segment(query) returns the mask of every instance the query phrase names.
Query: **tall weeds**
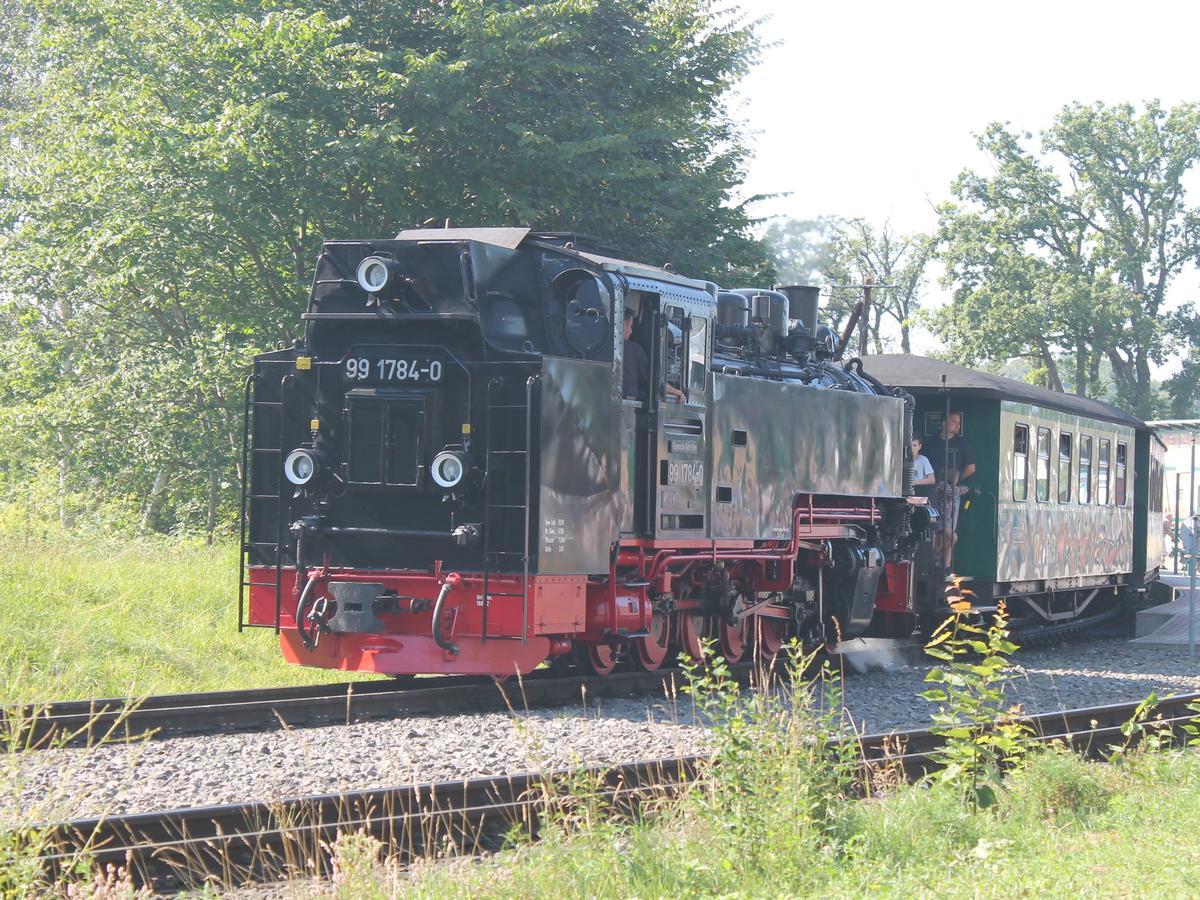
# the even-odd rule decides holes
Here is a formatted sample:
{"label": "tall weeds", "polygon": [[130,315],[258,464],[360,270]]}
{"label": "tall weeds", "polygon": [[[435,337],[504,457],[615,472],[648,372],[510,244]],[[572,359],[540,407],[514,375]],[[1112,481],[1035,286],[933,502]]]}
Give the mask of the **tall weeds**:
{"label": "tall weeds", "polygon": [[938,706],[931,716],[931,731],[941,737],[945,744],[930,756],[937,767],[929,776],[932,781],[958,788],[971,807],[988,806],[995,802],[1002,766],[1015,764],[1026,752],[1029,727],[1013,719],[1021,713],[1019,707],[1007,705],[1003,687],[1012,677],[1009,671],[1011,655],[1019,648],[1009,640],[1008,613],[1002,600],[993,621],[986,627],[974,623],[970,600],[964,597],[951,601],[952,614],[932,635],[925,649],[927,654],[946,663],[929,671],[925,680],[937,686],[924,691],[921,696]]}

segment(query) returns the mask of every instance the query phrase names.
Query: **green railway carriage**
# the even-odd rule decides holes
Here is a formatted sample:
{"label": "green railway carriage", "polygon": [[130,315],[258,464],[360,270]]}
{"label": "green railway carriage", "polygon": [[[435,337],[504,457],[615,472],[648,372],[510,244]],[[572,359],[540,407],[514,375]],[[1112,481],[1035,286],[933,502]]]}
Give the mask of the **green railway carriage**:
{"label": "green railway carriage", "polygon": [[1052,622],[1083,616],[1125,594],[1144,591],[1157,574],[1161,550],[1163,444],[1143,422],[1104,402],[1056,392],[933,359],[908,355],[879,355],[864,360],[866,371],[882,381],[905,388],[916,397],[915,432],[935,435],[948,409],[962,413],[962,434],[971,447],[977,467],[963,502],[952,571],[969,579],[982,607],[991,607],[1002,597],[1014,602],[1014,613]]}

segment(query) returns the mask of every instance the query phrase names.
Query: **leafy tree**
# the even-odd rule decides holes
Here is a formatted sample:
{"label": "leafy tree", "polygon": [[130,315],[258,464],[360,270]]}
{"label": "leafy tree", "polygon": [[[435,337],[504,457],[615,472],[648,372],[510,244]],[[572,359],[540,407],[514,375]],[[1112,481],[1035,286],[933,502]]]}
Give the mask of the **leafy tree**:
{"label": "leafy tree", "polygon": [[3,30],[0,77],[0,417],[13,437],[1,451],[10,491],[29,479],[56,480],[60,496],[106,499],[137,508],[148,527],[228,521],[234,505],[242,378],[252,354],[296,334],[316,252],[322,239],[385,234],[429,220],[481,225],[522,224],[598,234],[634,257],[727,282],[769,283],[773,273],[743,204],[732,201],[747,156],[736,124],[723,111],[723,96],[757,56],[754,26],[708,0],[528,0],[521,2],[390,0],[365,6],[342,0],[257,0],[0,0],[20,14]]}
{"label": "leafy tree", "polygon": [[1200,209],[1187,203],[1183,178],[1200,157],[1200,104],[1183,104],[1168,110],[1152,101],[1140,112],[1131,105],[1075,104],[1065,107],[1041,138],[1039,154],[1025,147],[1032,136],[1016,134],[1003,124],[992,124],[979,139],[979,147],[991,156],[993,174],[962,173],[953,186],[957,201],[943,207],[941,225],[948,282],[955,286],[954,302],[937,317],[938,329],[965,363],[1023,355],[1040,364],[1050,387],[1062,391],[1066,382],[1056,355],[1066,351],[1074,361],[1072,384],[1077,392],[1099,393],[1101,358],[1110,362],[1119,401],[1140,416],[1151,416],[1158,408],[1150,367],[1163,361],[1192,319],[1168,316],[1165,304],[1169,285],[1200,253]]}
{"label": "leafy tree", "polygon": [[817,283],[832,262],[833,246],[833,232],[837,225],[837,219],[826,216],[813,219],[788,219],[772,222],[764,233],[764,240],[779,283],[784,285]]}
{"label": "leafy tree", "polygon": [[[884,323],[889,319],[899,328],[901,352],[911,353],[911,328],[921,300],[925,284],[925,273],[936,243],[933,237],[922,234],[898,235],[887,222],[877,228],[864,219],[840,220],[832,232],[829,257],[824,270],[825,279],[832,285],[861,285],[869,279],[882,287],[873,290],[868,325],[868,336],[877,354],[885,350]],[[862,293],[860,288],[847,289],[835,290],[830,306],[838,320],[851,309]]]}

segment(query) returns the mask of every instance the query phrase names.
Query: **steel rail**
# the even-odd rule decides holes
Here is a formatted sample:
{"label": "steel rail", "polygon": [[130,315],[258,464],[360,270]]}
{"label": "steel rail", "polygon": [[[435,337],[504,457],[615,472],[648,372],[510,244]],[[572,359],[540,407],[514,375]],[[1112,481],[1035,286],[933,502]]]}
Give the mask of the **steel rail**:
{"label": "steel rail", "polygon": [[[489,676],[438,676],[418,679],[402,685],[390,680],[346,682],[323,685],[152,696],[141,698],[113,698],[0,706],[0,736],[10,749],[31,750],[133,740],[150,740],[233,731],[263,731],[284,728],[347,724],[410,715],[445,715],[571,703],[580,700],[643,696],[665,691],[675,694],[682,678],[680,670],[666,667],[654,672],[627,671],[603,676],[564,676],[552,670],[539,670],[523,678],[511,678],[498,686]],[[893,651],[916,665],[922,661],[920,644],[897,642]],[[751,662],[733,666],[733,676],[743,684],[753,681],[758,670]],[[1083,622],[1067,624],[1072,632],[1109,618],[1104,614]],[[850,641],[836,655],[852,659],[861,651]]]}
{"label": "steel rail", "polygon": [[[541,815],[558,808],[570,813],[572,798],[584,790],[583,802],[604,802],[633,815],[645,799],[671,797],[688,788],[709,757],[687,756],[621,765],[315,796],[269,803],[251,803],[79,820],[49,826],[43,864],[51,877],[74,870],[81,858],[94,866],[126,866],[135,882],[166,891],[213,881],[232,884],[328,874],[330,849],[339,834],[367,832],[383,842],[389,854],[408,860],[438,852],[475,853],[498,849],[514,827],[536,836]],[[1034,742],[1060,741],[1093,756],[1137,738],[1121,730],[1141,704],[1129,703],[1013,718],[1029,727]],[[866,769],[892,768],[914,781],[935,767],[941,739],[927,729],[849,737],[833,746],[854,745]],[[1197,719],[1189,705],[1200,702],[1200,693],[1159,700],[1146,722],[1179,735],[1182,726]]]}
{"label": "steel rail", "polygon": [[253,731],[292,727],[345,724],[390,717],[488,711],[576,702],[580,700],[642,695],[671,689],[679,670],[663,670],[655,672],[625,672],[604,676],[560,676],[548,670],[497,684],[490,678],[452,675],[418,679],[401,688],[391,681],[367,681],[288,688],[154,696],[142,699],[120,698],[17,705],[0,709],[0,727],[10,746],[21,749],[92,745],[112,741],[155,739],[230,731]]}

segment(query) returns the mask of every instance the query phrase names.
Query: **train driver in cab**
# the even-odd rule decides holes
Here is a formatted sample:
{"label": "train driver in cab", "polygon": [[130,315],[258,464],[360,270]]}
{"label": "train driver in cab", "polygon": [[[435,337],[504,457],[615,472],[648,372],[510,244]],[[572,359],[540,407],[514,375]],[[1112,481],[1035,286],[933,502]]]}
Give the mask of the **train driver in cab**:
{"label": "train driver in cab", "polygon": [[[645,402],[649,395],[650,362],[645,349],[632,336],[635,314],[633,309],[626,307],[624,311],[623,326],[623,398]],[[664,387],[665,395],[681,403],[685,398],[681,390],[668,382]]]}

